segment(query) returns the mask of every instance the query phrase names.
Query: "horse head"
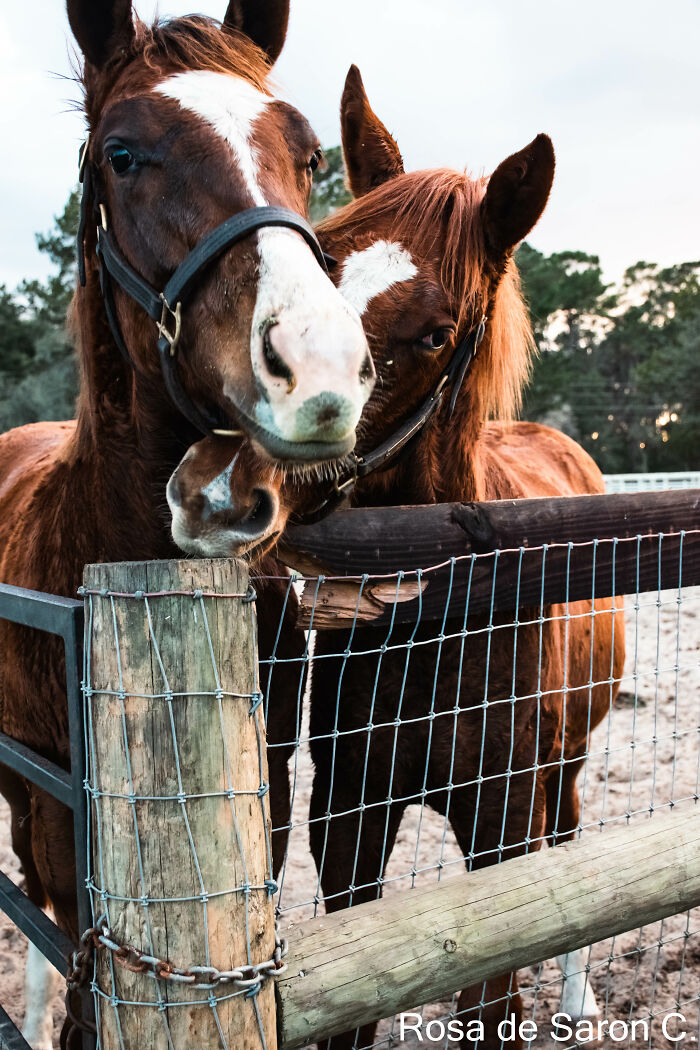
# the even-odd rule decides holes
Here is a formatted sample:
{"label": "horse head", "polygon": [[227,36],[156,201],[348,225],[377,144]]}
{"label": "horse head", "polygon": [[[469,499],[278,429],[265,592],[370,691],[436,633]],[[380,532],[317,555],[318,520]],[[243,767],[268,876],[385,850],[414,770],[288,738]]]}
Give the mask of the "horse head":
{"label": "horse head", "polygon": [[[84,249],[89,264],[85,278],[94,291],[101,277],[113,338],[130,357],[137,383],[148,383],[149,397],[163,379],[176,408],[201,430],[243,430],[275,459],[299,462],[333,460],[354,446],[356,423],[373,386],[374,370],[357,312],[338,294],[324,269],[322,253],[305,221],[312,175],[321,157],[318,139],[301,113],[271,93],[267,76],[284,43],[288,16],[287,0],[231,0],[223,24],[195,15],[147,26],[134,17],[129,0],[68,0],[69,21],[85,58],[83,77],[89,138],[81,159],[86,182]],[[164,372],[160,377],[156,341]]]}
{"label": "horse head", "polygon": [[[512,257],[516,245],[529,232],[545,207],[554,174],[554,156],[550,138],[539,134],[526,148],[504,160],[488,180],[446,170],[406,173],[397,144],[370,108],[358,69],[350,68],[340,112],[348,179],[356,200],[319,225],[317,232],[325,251],[338,260],[332,274],[341,293],[362,317],[379,380],[360,421],[356,454],[330,487],[336,492],[354,487],[359,495],[371,494],[371,502],[396,501],[397,470],[409,476],[405,500],[430,502],[440,495],[439,481],[428,477],[425,442],[441,447],[453,437],[462,446],[471,427],[476,433],[490,414],[510,415],[514,410],[528,372],[531,350],[528,322]],[[270,543],[280,534],[291,511],[303,515],[325,505],[328,488],[319,476],[302,481],[279,472],[266,478],[278,491],[277,517],[261,525],[256,543]],[[246,462],[254,453],[246,441],[228,447],[238,458],[228,477],[227,521],[251,505]],[[207,440],[196,447],[171,484],[169,496],[192,488],[203,494],[210,479],[196,470],[198,461],[206,462]],[[175,540],[187,550],[201,529],[196,513],[187,519],[182,498],[177,506],[171,498]],[[249,533],[240,545],[231,544],[229,553],[249,549],[253,544]],[[447,458],[449,475],[462,469],[455,453]],[[222,446],[217,454],[222,464],[231,460]],[[413,498],[418,483],[421,499]]]}

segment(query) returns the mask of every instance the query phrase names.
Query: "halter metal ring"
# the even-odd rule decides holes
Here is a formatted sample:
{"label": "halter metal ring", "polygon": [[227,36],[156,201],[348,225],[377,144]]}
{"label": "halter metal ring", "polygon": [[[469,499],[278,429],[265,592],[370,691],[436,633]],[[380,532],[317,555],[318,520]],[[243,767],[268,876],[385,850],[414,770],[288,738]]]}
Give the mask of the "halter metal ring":
{"label": "halter metal ring", "polygon": [[[182,322],[181,315],[181,302],[178,301],[174,310],[169,305],[164,295],[161,295],[163,305],[161,318],[157,325],[157,329],[160,336],[166,339],[170,347],[170,356],[174,358],[181,333]],[[169,317],[174,320],[174,330],[171,334],[167,326]]]}

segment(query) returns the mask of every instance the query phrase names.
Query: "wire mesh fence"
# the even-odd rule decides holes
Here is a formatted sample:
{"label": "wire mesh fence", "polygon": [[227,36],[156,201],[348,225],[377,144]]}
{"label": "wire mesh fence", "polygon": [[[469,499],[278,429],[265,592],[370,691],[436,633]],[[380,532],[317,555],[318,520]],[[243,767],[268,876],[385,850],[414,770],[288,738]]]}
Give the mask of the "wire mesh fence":
{"label": "wire mesh fence", "polygon": [[92,862],[88,885],[92,897],[94,926],[85,939],[87,964],[95,954],[93,986],[101,1045],[127,1050],[139,1046],[179,1050],[193,1043],[223,1050],[265,1050],[275,1003],[268,978],[282,969],[283,945],[271,923],[274,882],[268,815],[269,786],[254,640],[254,596],[237,562],[203,564],[153,563],[131,566],[94,566],[88,570],[85,672],[85,719],[89,762],[88,791],[91,812]]}
{"label": "wire mesh fence", "polygon": [[[533,605],[508,615],[494,600],[488,612],[471,613],[468,586],[481,556],[451,559],[442,616],[423,616],[419,602],[415,620],[374,627],[358,619],[346,629],[314,631],[314,612],[327,582],[322,578],[260,580],[261,687],[265,696],[272,792],[273,842],[279,891],[276,905],[283,924],[435,883],[455,872],[497,864],[514,855],[603,832],[607,826],[646,820],[658,811],[694,806],[700,794],[700,588],[684,587],[682,536],[676,588],[634,592],[624,597]],[[575,1022],[550,1021],[557,1012],[601,1023],[601,1045],[664,1046],[684,1032],[688,1043],[699,1035],[700,911],[695,910],[522,972],[438,1004],[427,1004],[403,1023],[396,1017],[331,1041],[332,1049],[453,1044],[449,1024],[506,1016],[522,1004],[522,1018],[536,1022],[524,1045],[575,1047]],[[384,591],[394,589],[394,607],[415,599],[415,573],[381,578]],[[310,612],[308,632],[292,626],[299,597]],[[356,582],[357,610],[372,581],[366,577]],[[660,566],[665,548],[679,537],[655,536]],[[520,579],[513,582],[512,606],[518,608]]]}
{"label": "wire mesh fence", "polygon": [[[252,596],[236,562],[93,566],[87,585],[86,716],[94,865],[90,882],[94,905],[98,1022],[110,1032],[103,1046],[181,1049],[197,1034],[198,1046],[255,1050],[274,1047],[273,975],[281,970],[272,906],[281,929],[321,914],[435,885],[466,869],[495,869],[503,860],[648,819],[660,811],[688,812],[700,796],[700,588],[684,585],[696,579],[697,531],[589,543],[565,544],[450,558],[438,568],[356,579],[270,575],[256,578],[259,668],[253,640]],[[700,913],[699,909],[485,983],[407,1014],[333,1037],[323,1050],[459,1045],[458,1035],[515,1015],[528,1045],[574,1047],[600,1033],[600,1045],[663,1046],[678,1035],[699,1035]],[[638,581],[632,594],[607,598],[616,592],[619,579]],[[551,566],[561,599],[552,605]],[[580,598],[585,569],[591,597]],[[656,565],[658,588],[648,589]],[[505,1028],[501,1045],[514,1045]]]}

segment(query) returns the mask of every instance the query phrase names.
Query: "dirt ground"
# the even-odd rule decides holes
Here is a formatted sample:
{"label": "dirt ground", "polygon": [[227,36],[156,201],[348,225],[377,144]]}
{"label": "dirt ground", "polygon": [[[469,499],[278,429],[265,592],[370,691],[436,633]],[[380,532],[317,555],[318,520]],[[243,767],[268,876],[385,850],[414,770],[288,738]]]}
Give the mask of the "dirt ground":
{"label": "dirt ground", "polygon": [[[620,697],[609,717],[594,732],[589,760],[580,778],[583,835],[599,834],[602,823],[623,819],[631,811],[633,820],[648,819],[650,811],[691,806],[698,797],[700,760],[700,590],[685,590],[680,604],[677,592],[641,596],[639,610],[629,598],[626,605],[627,659]],[[596,1045],[604,1048],[694,1046],[700,1033],[700,909],[691,912],[593,946],[589,951],[590,979],[603,1015],[609,1020],[648,1019],[649,1038],[639,1025],[632,1040],[620,1026]],[[441,855],[451,871],[457,871],[460,854],[449,832],[444,841],[444,821],[436,813],[415,807],[407,811],[389,864],[387,894],[401,892],[410,884],[412,868],[430,868],[414,878],[417,885],[426,885],[438,878],[434,865]],[[288,922],[309,914],[309,903],[317,892],[317,877],[308,848],[306,818],[313,770],[307,752],[302,748],[297,758],[295,808],[289,860],[281,885],[281,906]],[[547,1022],[558,1009],[562,983],[556,963],[550,961],[519,974],[526,1015],[538,1023],[538,1035],[530,1047],[568,1047],[569,1040],[553,1041]],[[0,1000],[18,1022],[23,1016],[23,969],[27,943],[0,914]],[[400,1041],[397,1022],[390,1020],[381,1024],[374,1047],[454,1046],[444,1040],[419,1042],[414,1034]],[[9,844],[9,819],[7,806],[0,800],[0,866],[20,883],[21,877]],[[682,1013],[686,1021],[677,1031],[687,1033],[684,1042],[671,1042],[661,1033],[661,1019],[671,1011]],[[423,1020],[445,1017],[457,1004],[446,1002],[426,1006]],[[54,1002],[55,1020],[63,1014],[59,995]],[[668,1035],[677,1035],[671,1023]]]}

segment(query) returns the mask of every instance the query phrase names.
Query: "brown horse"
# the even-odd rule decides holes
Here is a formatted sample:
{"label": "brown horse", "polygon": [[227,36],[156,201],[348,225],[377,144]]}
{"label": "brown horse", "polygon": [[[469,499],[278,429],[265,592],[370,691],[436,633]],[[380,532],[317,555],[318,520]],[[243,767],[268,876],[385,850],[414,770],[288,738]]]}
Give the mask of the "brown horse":
{"label": "brown horse", "polygon": [[[328,911],[377,897],[403,812],[410,803],[432,807],[448,819],[469,867],[481,867],[575,834],[580,816],[576,781],[591,733],[613,703],[624,660],[624,617],[608,599],[544,609],[544,623],[523,609],[517,629],[507,617],[469,619],[466,643],[460,622],[447,622],[438,645],[435,626],[421,625],[416,631],[394,628],[386,652],[387,630],[318,633],[311,691],[311,748],[315,766],[310,833]],[[355,505],[407,504],[603,492],[602,476],[589,456],[569,438],[541,425],[510,422],[528,373],[532,342],[511,253],[538,219],[547,201],[554,172],[553,151],[545,135],[502,163],[487,182],[446,171],[405,174],[397,146],[369,107],[358,72],[350,71],[342,106],[343,139],[351,186],[358,200],[325,222],[318,231],[325,249],[339,261],[333,277],[362,315],[380,380],[360,422],[358,452],[365,455],[388,437],[434,389],[461,340],[487,316],[484,340],[457,396],[452,417],[447,397],[408,453],[355,485]],[[255,552],[254,543],[274,541],[290,510],[316,506],[322,481],[300,484],[263,465],[246,441],[213,448],[206,441],[191,451],[169,487],[176,540],[187,549]],[[481,1020],[484,1035],[463,1044],[499,1048],[498,1022],[511,1012],[519,1020],[522,1008],[515,973],[462,992],[458,1006],[464,1021]],[[583,976],[580,953],[559,960],[567,976],[562,1009],[574,1016],[594,1013],[597,1007]],[[358,1033],[332,1037],[323,1050],[370,1046],[375,1025],[367,1025]],[[271,707],[269,731],[274,746],[283,738]],[[271,788],[287,798],[288,787],[278,781]],[[261,599],[260,626],[269,616]]]}
{"label": "brown horse", "polygon": [[[35,424],[0,437],[0,579],[7,583],[69,595],[80,585],[84,563],[173,556],[165,508],[165,486],[170,473],[197,435],[197,420],[249,433],[272,455],[288,462],[324,462],[345,454],[355,443],[354,429],[373,382],[373,371],[360,319],[324,273],[320,248],[304,220],[313,171],[319,160],[319,141],[301,114],[271,94],[267,76],[285,41],[289,0],[231,0],[223,24],[196,16],[146,26],[132,16],[130,0],[68,0],[69,21],[85,57],[83,82],[90,139],[81,156],[84,184],[83,281],[74,301],[73,324],[80,354],[81,386],[76,423]],[[3,657],[0,696],[0,729],[66,768],[70,762],[61,649],[45,636],[2,622],[0,635]],[[38,906],[52,905],[60,927],[78,937],[71,814],[64,806],[1,766],[0,788],[11,805],[13,846],[23,866],[29,895]],[[35,1047],[51,1044],[45,1005],[37,1001],[25,1028]],[[32,952],[29,982],[35,993],[44,973]],[[179,279],[178,297],[156,294]],[[183,280],[183,261],[195,271]]]}

